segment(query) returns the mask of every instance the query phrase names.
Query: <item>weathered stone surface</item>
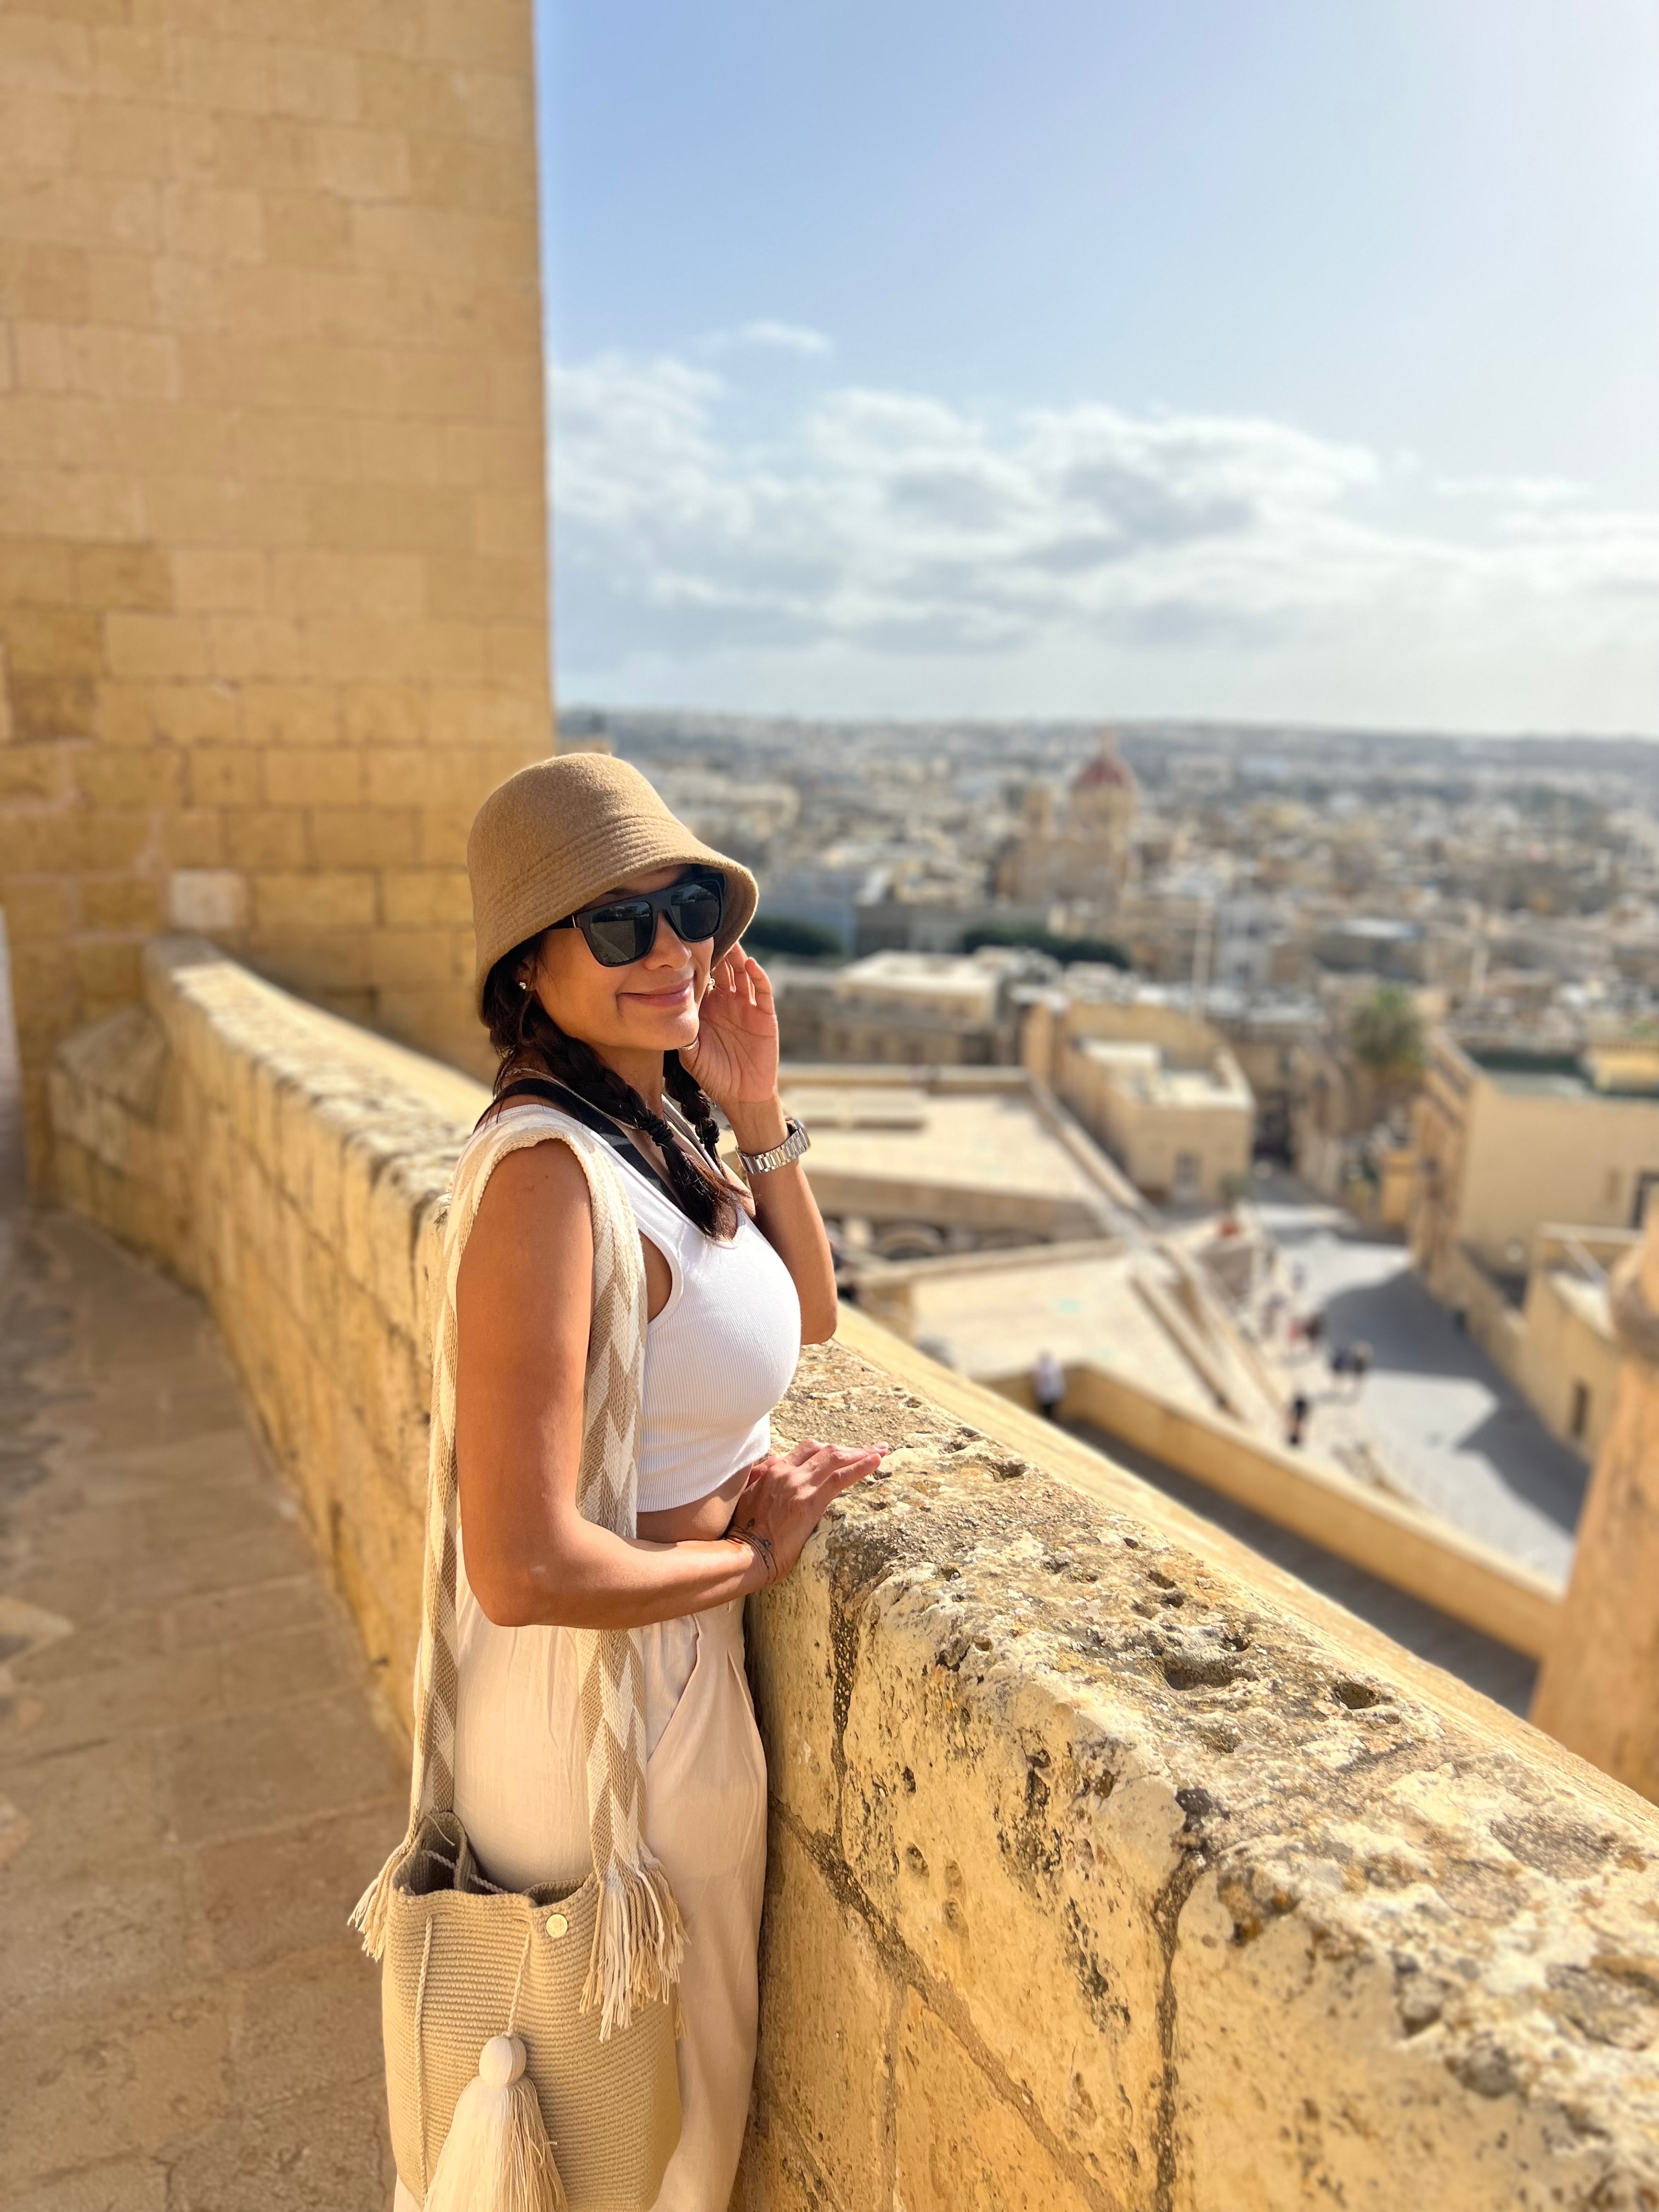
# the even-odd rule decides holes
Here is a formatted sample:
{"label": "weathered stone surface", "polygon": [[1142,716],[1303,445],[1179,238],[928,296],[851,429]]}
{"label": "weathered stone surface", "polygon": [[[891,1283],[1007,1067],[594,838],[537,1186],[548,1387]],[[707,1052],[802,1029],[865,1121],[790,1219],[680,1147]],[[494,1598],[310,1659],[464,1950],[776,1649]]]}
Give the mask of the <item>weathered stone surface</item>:
{"label": "weathered stone surface", "polygon": [[840,2206],[884,2203],[891,2035],[898,1994],[863,1917],[838,1899],[819,1865],[787,1825],[775,1826],[769,1842],[762,1979],[763,2010],[767,2025],[762,2071],[767,2102],[785,2113]]}
{"label": "weathered stone surface", "polygon": [[[750,1666],[774,1796],[757,2112],[736,2203],[746,2212],[913,2212],[935,2205],[1088,2204],[1096,2212],[1275,2212],[1303,2203],[1396,2207],[1402,2194],[1467,2211],[1651,2212],[1659,2191],[1659,1816],[1634,1796],[1104,1463],[1093,1486],[1048,1474],[1019,1414],[989,1404],[964,1420],[924,1394],[915,1356],[861,1330],[875,1363],[838,1344],[808,1354],[778,1419],[779,1434],[895,1442],[885,1474],[835,1508],[792,1581],[750,1607]],[[406,1710],[419,1563],[420,1444],[441,1185],[482,1094],[295,1003],[199,946],[155,951],[147,987],[170,1057],[150,1121],[119,1098],[88,1036],[55,1076],[78,1198],[204,1287],[399,1714]],[[209,1879],[220,1814],[185,1766],[133,1776],[133,1818],[162,1832],[181,1803]],[[30,1592],[41,1607],[106,1613],[118,1561],[91,1559]],[[313,1784],[346,1819],[349,1741],[321,1732],[310,1753]],[[207,2204],[222,2168],[208,2151],[177,2202]],[[110,1865],[95,1820],[76,1841],[90,1874]],[[251,1710],[242,1725],[272,1743],[289,1725]],[[146,1212],[130,1194],[137,1177],[173,1197]],[[278,1611],[292,1578],[276,1570],[260,1583]],[[100,1088],[118,1119],[87,1113],[80,1092]]]}
{"label": "weathered stone surface", "polygon": [[768,1747],[769,1781],[775,1801],[787,1804],[799,1826],[817,1844],[839,1849],[841,1749],[836,1731],[836,1618],[830,1583],[823,1577],[794,1576],[775,1592],[772,1601],[775,1634],[750,1644],[749,1673]]}
{"label": "weathered stone surface", "polygon": [[169,2186],[167,2212],[381,2212],[391,2201],[393,2181],[383,2082],[379,2078],[341,2084],[301,2099],[239,2111],[184,2142],[167,2146]]}
{"label": "weathered stone surface", "polygon": [[789,2207],[793,2212],[839,2212],[834,2198],[784,2112],[763,2102],[753,2111],[729,2212],[769,2212],[772,2207]]}
{"label": "weathered stone surface", "polygon": [[[1153,1921],[1160,1890],[1186,1858],[1176,1844],[1181,1815],[1111,1761],[1112,1735],[1033,1685],[1014,1652],[996,1652],[997,1626],[958,1590],[964,1577],[928,1572],[915,1584],[884,1583],[871,1597],[858,1642],[843,1739],[842,1847],[866,1895],[923,1971],[955,1996],[975,2033],[1012,2084],[1107,2190],[1127,2197],[1155,2161],[1151,2130],[1157,2107],[1157,2040],[1152,2031],[1163,1975]],[[935,1478],[919,1475],[917,1509],[939,1499]],[[981,1694],[964,1693],[964,1670]]]}
{"label": "weathered stone surface", "polygon": [[[1485,1727],[1479,1700],[1435,1702],[1433,1671],[1306,1618],[1138,1521],[1103,1510],[1030,1467],[1010,1484],[957,1424],[835,1346],[805,1363],[780,1418],[794,1434],[904,1437],[896,1471],[846,1498],[811,1546],[804,1570],[830,1589],[831,1679],[823,1681],[823,1631],[798,1595],[751,1606],[751,1649],[769,1735],[768,1684],[792,1685],[791,1729],[839,1780],[842,1884],[895,1975],[949,2021],[1007,2101],[1104,2203],[1229,2212],[1235,2203],[1395,2202],[1401,2160],[1419,2160],[1449,2203],[1634,2203],[1659,2185],[1659,2081],[1640,2026],[1655,1973],[1659,1828],[1640,1802],[1510,1725]],[[794,1984],[769,1997],[775,2007],[811,2002]],[[823,1822],[817,1778],[804,1796]]]}
{"label": "weathered stone surface", "polygon": [[[479,1053],[464,846],[472,813],[490,789],[551,747],[532,22],[530,0],[419,0],[416,5],[227,6],[204,0],[8,0],[0,29],[0,440],[6,495],[0,554],[0,849],[28,1146],[40,1187],[52,1180],[45,1066],[66,1032],[136,998],[142,941],[161,927],[201,928],[325,1001],[458,1060]],[[156,1243],[171,1233],[154,1186],[133,1183],[122,1217]],[[150,1073],[135,1053],[130,1093],[142,1105]]]}
{"label": "weathered stone surface", "polygon": [[[404,1776],[369,1717],[373,1695],[355,1636],[295,1527],[295,1510],[244,1422],[232,1375],[197,1302],[82,1224],[63,1216],[0,1222],[0,2202],[15,2212],[270,2212],[273,2204],[384,2212],[392,2191],[380,2067],[378,1985],[343,1917],[403,1817]],[[181,1409],[179,1443],[160,1443],[170,1409]]]}
{"label": "weathered stone surface", "polygon": [[25,2187],[8,2198],[11,2212],[167,2212],[167,2173],[166,2168],[152,2160],[122,2159],[101,2162]]}
{"label": "weathered stone surface", "polygon": [[1092,2212],[1097,2200],[1057,2166],[1016,2109],[981,2072],[940,2021],[911,1992],[907,1996],[898,2040],[894,2202],[908,2212]]}

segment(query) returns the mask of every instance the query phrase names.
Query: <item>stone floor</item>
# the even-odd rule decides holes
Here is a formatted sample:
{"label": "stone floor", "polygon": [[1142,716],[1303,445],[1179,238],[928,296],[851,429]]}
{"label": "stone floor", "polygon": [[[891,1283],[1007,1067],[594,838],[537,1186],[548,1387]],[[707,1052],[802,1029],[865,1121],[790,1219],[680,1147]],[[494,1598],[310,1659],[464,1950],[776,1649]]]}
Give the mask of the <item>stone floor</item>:
{"label": "stone floor", "polygon": [[1313,1401],[1308,1439],[1311,1449],[1345,1460],[1344,1444],[1370,1446],[1400,1489],[1480,1540],[1565,1580],[1571,1569],[1574,1534],[1589,1470],[1567,1445],[1549,1433],[1530,1404],[1429,1292],[1401,1243],[1369,1235],[1344,1212],[1285,1176],[1264,1187],[1255,1210],[1284,1255],[1285,1277],[1300,1271],[1299,1310],[1324,1313],[1328,1350],[1363,1340],[1372,1346],[1373,1369],[1360,1394],[1331,1378],[1324,1357],[1295,1352],[1281,1340],[1273,1347],[1286,1390],[1304,1389]]}
{"label": "stone floor", "polygon": [[250,1429],[231,1370],[198,1302],[71,1216],[10,1212],[0,1220],[0,2206],[21,2212],[386,2212],[392,2182],[380,2076],[377,1978],[344,1927],[346,1912],[402,1824],[404,1773],[374,1717],[375,1691],[355,1637]]}

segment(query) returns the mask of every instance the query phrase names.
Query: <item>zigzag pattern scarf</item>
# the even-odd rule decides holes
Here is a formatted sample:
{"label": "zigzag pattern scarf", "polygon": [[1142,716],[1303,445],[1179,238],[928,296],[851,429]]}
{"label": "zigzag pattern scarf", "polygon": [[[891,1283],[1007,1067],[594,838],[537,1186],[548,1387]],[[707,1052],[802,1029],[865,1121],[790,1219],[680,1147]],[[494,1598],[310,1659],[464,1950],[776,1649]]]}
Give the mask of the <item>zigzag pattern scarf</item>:
{"label": "zigzag pattern scarf", "polygon": [[[434,1338],[422,1625],[415,1677],[415,1740],[410,1817],[404,1838],[352,1915],[371,1956],[381,1955],[389,1886],[426,1813],[453,1809],[458,1698],[455,1401],[458,1342],[456,1289],[461,1257],[491,1172],[511,1151],[554,1137],[569,1145],[587,1180],[593,1224],[593,1307],[585,1380],[578,1505],[584,1517],[624,1537],[635,1533],[638,1433],[646,1319],[645,1274],[634,1217],[618,1169],[601,1142],[549,1109],[522,1105],[476,1133],[458,1162],[444,1231],[444,1286]],[[601,2039],[629,2026],[634,2008],[668,1996],[678,1981],[684,1931],[665,1873],[643,1837],[647,1747],[643,1664],[637,1631],[577,1632],[590,1837],[600,1902],[582,2007],[599,2008]]]}

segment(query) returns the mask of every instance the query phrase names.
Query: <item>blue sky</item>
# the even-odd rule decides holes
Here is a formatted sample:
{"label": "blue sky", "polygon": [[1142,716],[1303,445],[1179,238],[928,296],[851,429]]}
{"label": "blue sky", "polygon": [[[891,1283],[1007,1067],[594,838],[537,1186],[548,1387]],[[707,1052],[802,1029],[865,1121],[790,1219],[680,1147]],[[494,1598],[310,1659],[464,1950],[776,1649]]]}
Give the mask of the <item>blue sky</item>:
{"label": "blue sky", "polygon": [[556,656],[562,698],[826,713],[1188,714],[1498,729],[1659,730],[1659,11],[1649,0],[1109,4],[773,0],[541,0],[538,56],[555,496]]}

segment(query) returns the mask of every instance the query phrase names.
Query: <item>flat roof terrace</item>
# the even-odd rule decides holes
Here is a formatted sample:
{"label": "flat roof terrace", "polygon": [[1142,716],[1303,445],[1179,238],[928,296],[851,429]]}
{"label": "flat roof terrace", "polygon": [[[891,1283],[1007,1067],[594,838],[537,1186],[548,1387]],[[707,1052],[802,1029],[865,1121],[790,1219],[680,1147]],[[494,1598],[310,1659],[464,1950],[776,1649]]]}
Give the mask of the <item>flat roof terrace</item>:
{"label": "flat roof terrace", "polygon": [[1605,1053],[1592,1049],[1582,1057],[1570,1054],[1550,1054],[1499,1050],[1481,1051],[1465,1048],[1468,1057],[1497,1087],[1509,1095],[1659,1103],[1659,1054],[1616,1050]]}
{"label": "flat roof terrace", "polygon": [[1169,1059],[1158,1044],[1130,1040],[1086,1038],[1077,1041],[1077,1048],[1090,1060],[1107,1069],[1121,1091],[1140,1102],[1173,1109],[1213,1109],[1218,1105],[1254,1106],[1254,1093],[1231,1056],[1221,1053],[1205,1066]]}
{"label": "flat roof terrace", "polygon": [[811,1132],[805,1170],[825,1212],[880,1220],[921,1218],[978,1229],[1021,1230],[1033,1241],[1109,1234],[1117,1227],[1119,1206],[1134,1203],[1121,1176],[1082,1132],[1040,1094],[1022,1070],[977,1072],[968,1080],[941,1070],[885,1071],[786,1065],[781,1073],[784,1103]]}
{"label": "flat roof terrace", "polygon": [[1206,1410],[1212,1401],[1159,1321],[1143,1304],[1134,1286],[1137,1253],[1125,1249],[1046,1258],[1036,1254],[1026,1265],[999,1265],[994,1273],[914,1269],[910,1292],[915,1337],[948,1345],[955,1366],[975,1379],[992,1383],[1031,1366],[1041,1351],[1048,1351],[1066,1367],[1085,1360],[1120,1372],[1182,1403]]}

